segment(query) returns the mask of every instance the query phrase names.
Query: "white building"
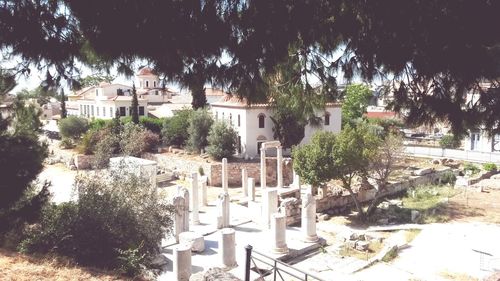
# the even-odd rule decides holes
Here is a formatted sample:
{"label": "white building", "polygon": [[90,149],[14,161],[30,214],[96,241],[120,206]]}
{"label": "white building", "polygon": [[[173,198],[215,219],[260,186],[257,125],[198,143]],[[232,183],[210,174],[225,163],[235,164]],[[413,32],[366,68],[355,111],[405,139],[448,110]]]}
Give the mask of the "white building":
{"label": "white building", "polygon": [[[132,99],[130,86],[119,84],[113,84],[102,82],[97,86],[89,87],[82,90],[75,95],[80,96],[76,101],[78,108],[79,116],[83,116],[88,118],[111,119],[115,116],[116,112],[118,112],[120,116],[129,116],[131,112]],[[139,116],[147,116],[147,101],[142,98],[138,98],[139,108]]]}
{"label": "white building", "polygon": [[167,88],[163,88],[160,84],[159,78],[150,68],[144,67],[138,72],[136,76],[138,83],[138,87],[137,91],[138,97],[142,98],[146,100],[148,104],[153,105],[159,105],[168,102],[172,98],[173,93],[175,92]]}
{"label": "white building", "polygon": [[[274,140],[273,127],[273,123],[270,117],[272,114],[272,107],[268,104],[256,104],[248,105],[246,101],[230,95],[226,95],[218,101],[211,104],[212,112],[216,120],[226,120],[231,123],[238,133],[238,146],[237,156],[253,158],[258,156],[262,142]],[[340,104],[334,103],[328,103],[324,112],[318,112],[317,117],[322,118],[324,124],[320,127],[312,127],[308,124],[305,129],[305,136],[301,143],[307,143],[317,130],[323,130],[338,133],[341,129],[341,108]]]}

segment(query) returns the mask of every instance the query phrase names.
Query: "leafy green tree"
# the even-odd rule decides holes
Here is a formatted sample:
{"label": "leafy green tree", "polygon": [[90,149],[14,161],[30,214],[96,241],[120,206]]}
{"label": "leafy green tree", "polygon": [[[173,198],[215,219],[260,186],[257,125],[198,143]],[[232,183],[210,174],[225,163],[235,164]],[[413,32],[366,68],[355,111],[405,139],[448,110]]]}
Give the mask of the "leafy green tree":
{"label": "leafy green tree", "polygon": [[439,142],[440,146],[443,148],[449,148],[454,149],[460,147],[461,143],[461,141],[460,137],[452,135],[444,135]]}
{"label": "leafy green tree", "polygon": [[49,102],[51,98],[55,98],[60,101],[61,96],[58,94],[56,90],[42,87],[42,85],[31,90],[23,89],[15,95],[19,98],[24,100],[29,99],[35,99],[39,105],[43,105],[48,103]]}
{"label": "leafy green tree", "polygon": [[79,85],[83,88],[91,86],[96,86],[100,84],[102,82],[111,83],[117,77],[109,75],[93,74],[94,75],[90,75],[83,78],[78,81]]}
{"label": "leafy green tree", "polygon": [[214,121],[211,114],[208,110],[202,109],[198,109],[193,112],[190,119],[188,131],[189,137],[187,144],[189,149],[194,151],[199,152],[203,149],[208,145],[208,137],[210,129]]}
{"label": "leafy green tree", "polygon": [[335,171],[336,168],[333,155],[334,147],[336,143],[336,136],[334,133],[323,131],[318,131],[312,138],[309,144],[307,144],[297,147],[292,150],[293,168],[303,181],[315,187],[325,184],[336,176]]}
{"label": "leafy green tree", "polygon": [[209,133],[208,138],[208,142],[207,153],[213,158],[217,160],[221,160],[223,158],[229,158],[233,156],[236,150],[237,140],[238,134],[231,125],[226,122],[222,121],[216,121],[212,126]]}
{"label": "leafy green tree", "polygon": [[133,84],[132,93],[132,97],[131,112],[132,122],[135,124],[139,124],[139,113],[138,111],[139,107],[136,89],[135,86],[135,84]]}
{"label": "leafy green tree", "polygon": [[372,97],[372,92],[368,86],[364,84],[351,84],[346,87],[344,97],[342,104],[342,120],[343,124],[352,124],[353,120],[359,119],[363,117],[363,114],[365,114],[371,97]]}
{"label": "leafy green tree", "polygon": [[60,96],[61,104],[61,118],[66,118],[67,116],[66,101],[65,92],[64,94],[64,89],[61,88],[61,93],[60,91],[61,98]]}
{"label": "leafy green tree", "polygon": [[188,130],[191,116],[193,111],[189,109],[184,109],[175,113],[174,117],[166,118],[164,122],[162,132],[163,142],[168,145],[174,145],[181,146],[185,145],[189,137]]}
{"label": "leafy green tree", "polygon": [[75,140],[78,140],[81,136],[83,134],[88,130],[89,126],[87,119],[80,117],[74,116],[70,116],[61,120],[59,123],[59,127],[60,133],[63,137],[67,138],[71,138]]}
{"label": "leafy green tree", "polygon": [[17,99],[14,104],[14,111],[15,113],[12,124],[11,124],[14,129],[14,134],[29,134],[34,135],[41,132],[42,123],[39,118],[41,114],[41,110],[33,104],[26,105],[24,101]]}

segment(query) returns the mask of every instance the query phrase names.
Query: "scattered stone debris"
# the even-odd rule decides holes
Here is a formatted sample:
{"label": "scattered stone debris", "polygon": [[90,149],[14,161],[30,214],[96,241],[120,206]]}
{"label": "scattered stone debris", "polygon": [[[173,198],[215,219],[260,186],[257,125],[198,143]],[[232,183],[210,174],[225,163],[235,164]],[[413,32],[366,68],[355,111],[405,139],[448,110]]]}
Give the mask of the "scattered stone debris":
{"label": "scattered stone debris", "polygon": [[228,272],[227,272],[220,268],[214,267],[215,268],[211,268],[205,272],[202,272],[192,275],[189,280],[192,281],[240,281],[242,280],[236,277],[232,274]]}

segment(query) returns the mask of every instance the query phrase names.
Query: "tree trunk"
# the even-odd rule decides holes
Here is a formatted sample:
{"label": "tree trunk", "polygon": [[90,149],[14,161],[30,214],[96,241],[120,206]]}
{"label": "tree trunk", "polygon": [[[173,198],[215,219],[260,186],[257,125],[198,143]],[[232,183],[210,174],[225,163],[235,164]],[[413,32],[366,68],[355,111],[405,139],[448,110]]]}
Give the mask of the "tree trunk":
{"label": "tree trunk", "polygon": [[379,188],[378,188],[374,198],[370,204],[367,210],[366,215],[368,217],[370,217],[374,212],[378,206],[380,202],[383,197],[386,186],[387,185],[379,183]]}
{"label": "tree trunk", "polygon": [[356,208],[358,211],[358,217],[362,219],[363,220],[365,220],[365,215],[363,211],[362,207],[359,201],[354,193],[350,187],[348,189],[346,186],[346,188],[349,192],[349,193],[355,204]]}

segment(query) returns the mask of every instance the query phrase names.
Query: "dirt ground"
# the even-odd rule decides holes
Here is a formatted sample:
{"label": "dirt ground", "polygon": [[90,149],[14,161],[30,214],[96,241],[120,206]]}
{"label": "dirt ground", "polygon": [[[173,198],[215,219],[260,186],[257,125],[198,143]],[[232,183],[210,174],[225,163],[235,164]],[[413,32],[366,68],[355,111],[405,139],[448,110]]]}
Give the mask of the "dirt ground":
{"label": "dirt ground", "polygon": [[45,281],[73,280],[98,281],[123,280],[129,280],[98,269],[81,267],[77,267],[66,261],[44,258],[37,258],[32,256],[28,256],[2,249],[0,249],[0,280],[7,281],[32,281],[36,280]]}
{"label": "dirt ground", "polygon": [[[451,221],[464,222],[486,222],[500,224],[500,190],[494,189],[486,189],[482,192],[469,191],[462,190],[462,192],[449,199],[447,206],[445,208],[449,216]],[[499,184],[500,180],[498,180]]]}

